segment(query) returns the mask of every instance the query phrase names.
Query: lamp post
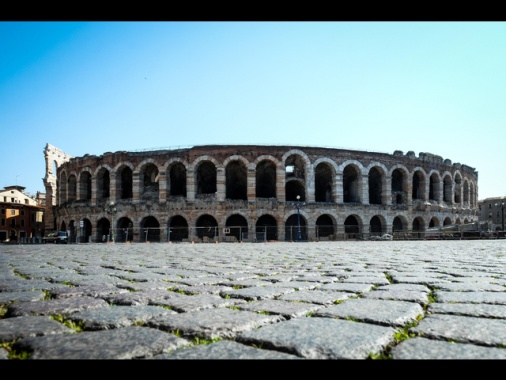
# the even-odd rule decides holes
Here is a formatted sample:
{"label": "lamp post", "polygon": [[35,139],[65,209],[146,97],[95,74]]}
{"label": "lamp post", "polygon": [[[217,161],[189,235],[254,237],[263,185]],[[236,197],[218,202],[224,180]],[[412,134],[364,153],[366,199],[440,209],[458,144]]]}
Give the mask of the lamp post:
{"label": "lamp post", "polygon": [[297,195],[295,205],[297,208],[298,213],[297,214],[298,229],[297,232],[297,241],[300,242],[301,240],[301,233],[300,214],[300,208],[305,204],[304,202],[300,202],[300,195]]}
{"label": "lamp post", "polygon": [[501,207],[502,217],[502,231],[504,232],[505,225],[504,222],[504,210],[505,202],[503,201],[500,202],[495,204],[496,207],[500,206]]}
{"label": "lamp post", "polygon": [[106,207],[106,212],[111,215],[111,229],[110,227],[111,232],[112,242],[115,243],[114,230],[114,216],[117,210],[115,206],[114,202],[111,201]]}

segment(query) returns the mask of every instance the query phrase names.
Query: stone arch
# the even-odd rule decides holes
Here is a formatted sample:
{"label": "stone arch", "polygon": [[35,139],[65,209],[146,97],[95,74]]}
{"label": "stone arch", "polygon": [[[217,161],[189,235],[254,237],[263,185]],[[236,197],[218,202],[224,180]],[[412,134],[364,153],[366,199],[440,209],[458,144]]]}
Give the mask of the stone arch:
{"label": "stone arch", "polygon": [[59,178],[58,184],[60,185],[58,191],[59,192],[58,196],[59,200],[57,201],[61,204],[66,203],[68,199],[67,196],[67,192],[68,182],[67,175],[66,171],[62,171]]}
{"label": "stone arch", "polygon": [[344,203],[360,203],[361,201],[362,178],[361,174],[363,169],[355,163],[349,162],[347,163],[343,163],[344,168],[342,173],[343,193],[343,199]]}
{"label": "stone arch", "polygon": [[286,201],[296,201],[299,195],[301,201],[305,201],[307,196],[307,183],[310,164],[310,160],[306,154],[300,150],[296,149],[291,149],[283,155],[283,160],[285,168],[285,197]]}
{"label": "stone arch", "polygon": [[241,241],[244,239],[248,239],[248,224],[247,219],[245,216],[238,213],[233,213],[235,214],[230,215],[226,220],[225,226],[231,231],[226,235],[235,237],[236,241]]}
{"label": "stone arch", "polygon": [[345,218],[344,222],[344,226],[345,238],[348,239],[357,239],[361,237],[362,233],[362,221],[360,217],[358,215],[354,214],[355,215],[350,215]]}
{"label": "stone arch", "polygon": [[420,216],[418,216],[413,219],[412,224],[412,233],[413,237],[418,238],[423,238],[424,236],[425,227],[425,223],[424,219]]}
{"label": "stone arch", "polygon": [[217,189],[218,167],[219,167],[218,163],[214,158],[203,156],[198,158],[195,162],[194,167],[194,171],[196,192],[196,196],[205,198],[211,196],[215,196]]}
{"label": "stone arch", "polygon": [[168,240],[171,241],[181,242],[182,241],[189,238],[189,225],[186,219],[181,215],[175,215],[169,219],[169,233]]}
{"label": "stone arch", "polygon": [[197,230],[196,232],[197,236],[201,239],[206,240],[205,238],[214,239],[215,236],[219,236],[218,225],[217,221],[216,221],[215,217],[209,214],[202,214],[197,218],[196,225]]}
{"label": "stone arch", "polygon": [[168,197],[180,197],[187,198],[187,183],[188,163],[182,159],[176,158],[178,159],[169,160],[167,163],[167,173],[166,177],[168,193]]}
{"label": "stone arch", "polygon": [[256,198],[277,198],[277,169],[280,163],[271,156],[260,156],[263,157],[259,160],[257,159],[254,163],[256,164],[255,171],[255,192]]}
{"label": "stone arch", "polygon": [[412,182],[412,200],[426,200],[426,190],[425,192],[426,184],[426,173],[421,167],[417,167],[413,170],[411,184]]}
{"label": "stone arch", "polygon": [[328,214],[324,214],[317,217],[315,224],[316,230],[315,232],[316,238],[320,239],[323,238],[328,238],[331,240],[335,240],[336,228],[336,221],[334,216]]}
{"label": "stone arch", "polygon": [[129,217],[123,216],[118,219],[117,224],[115,236],[115,240],[118,242],[132,242],[134,234],[134,227],[133,222]]}
{"label": "stone arch", "polygon": [[457,204],[461,204],[462,202],[462,176],[458,170],[454,174],[454,188],[453,195],[454,203]]}
{"label": "stone arch", "polygon": [[76,200],[77,200],[77,177],[74,171],[68,177],[67,182],[68,180],[67,197],[67,201],[72,202]]}
{"label": "stone arch", "polygon": [[335,202],[335,192],[336,172],[335,168],[329,162],[325,161],[321,161],[315,164],[314,169],[315,195],[315,202]]}
{"label": "stone arch", "polygon": [[276,217],[267,213],[260,216],[257,220],[255,224],[255,234],[256,232],[255,241],[274,241],[278,240],[278,229]]}
{"label": "stone arch", "polygon": [[159,184],[160,174],[160,170],[156,162],[152,159],[144,160],[144,161],[138,165],[140,192],[141,199],[146,200],[159,200],[159,192],[160,188]]}
{"label": "stone arch", "polygon": [[81,200],[91,201],[92,197],[92,172],[91,168],[87,167],[80,171],[79,178],[79,187],[78,198]]}
{"label": "stone arch", "polygon": [[116,198],[122,200],[133,199],[133,173],[135,168],[134,165],[129,162],[122,162],[116,166],[115,170],[116,176]]}
{"label": "stone arch", "polygon": [[107,165],[102,165],[97,168],[95,178],[96,176],[96,189],[97,201],[101,201],[106,200],[110,197],[110,174],[111,168]]}
{"label": "stone arch", "polygon": [[225,168],[225,198],[235,200],[247,200],[247,189],[248,161],[242,157],[236,155],[226,159],[223,164]]}
{"label": "stone arch", "polygon": [[140,241],[149,242],[160,242],[161,233],[160,228],[160,224],[156,217],[150,215],[143,218],[140,224],[141,232]]}
{"label": "stone arch", "polygon": [[441,178],[439,173],[437,170],[433,170],[429,172],[429,200],[435,201],[439,202],[441,194]]}
{"label": "stone arch", "polygon": [[445,172],[443,175],[443,200],[446,204],[451,205],[453,197],[452,198],[453,190],[453,183],[451,174],[449,172]]}
{"label": "stone arch", "polygon": [[403,204],[407,203],[408,197],[408,186],[409,172],[407,168],[403,165],[394,165],[390,172],[391,184],[391,188],[392,204],[394,205]]}
{"label": "stone arch", "polygon": [[387,170],[384,165],[376,162],[370,165],[366,170],[368,172],[369,204],[386,204],[386,196],[385,192],[386,188],[386,174]]}
{"label": "stone arch", "polygon": [[381,215],[375,215],[370,219],[369,223],[369,227],[371,236],[380,236],[386,233],[386,222],[385,218]]}

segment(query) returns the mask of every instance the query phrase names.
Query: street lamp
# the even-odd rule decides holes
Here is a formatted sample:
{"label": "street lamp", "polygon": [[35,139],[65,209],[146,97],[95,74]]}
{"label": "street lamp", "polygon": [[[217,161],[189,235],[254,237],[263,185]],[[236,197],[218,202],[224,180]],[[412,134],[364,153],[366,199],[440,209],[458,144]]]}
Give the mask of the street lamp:
{"label": "street lamp", "polygon": [[505,202],[503,201],[500,202],[495,204],[496,207],[501,206],[502,216],[502,231],[504,232],[505,225],[504,222],[504,210]]}
{"label": "street lamp", "polygon": [[301,233],[300,214],[300,208],[304,206],[305,204],[305,203],[300,201],[300,195],[297,195],[295,205],[297,208],[298,213],[297,216],[298,227],[297,234],[297,241],[300,242],[301,240]]}
{"label": "street lamp", "polygon": [[114,216],[117,210],[115,206],[114,202],[111,201],[106,207],[106,212],[111,215],[111,229],[110,227],[111,232],[112,242],[115,243],[114,232]]}

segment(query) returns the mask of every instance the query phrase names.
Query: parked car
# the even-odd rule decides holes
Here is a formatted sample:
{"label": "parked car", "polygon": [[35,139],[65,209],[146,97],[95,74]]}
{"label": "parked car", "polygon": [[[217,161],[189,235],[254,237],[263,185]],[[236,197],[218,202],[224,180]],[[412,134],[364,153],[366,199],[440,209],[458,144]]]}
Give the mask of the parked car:
{"label": "parked car", "polygon": [[59,231],[51,233],[42,238],[42,242],[45,243],[51,243],[58,244],[62,243],[64,244],[68,243],[68,237],[66,232],[64,231]]}

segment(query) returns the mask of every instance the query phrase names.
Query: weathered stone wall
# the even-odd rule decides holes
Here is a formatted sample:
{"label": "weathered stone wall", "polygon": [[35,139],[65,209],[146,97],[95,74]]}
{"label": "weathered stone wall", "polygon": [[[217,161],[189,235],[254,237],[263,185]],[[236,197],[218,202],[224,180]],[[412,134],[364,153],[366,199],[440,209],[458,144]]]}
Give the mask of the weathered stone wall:
{"label": "weathered stone wall", "polygon": [[[112,233],[130,228],[134,231],[132,239],[142,241],[144,230],[157,229],[156,241],[168,241],[169,229],[186,228],[189,235],[206,227],[221,231],[235,223],[253,235],[261,228],[273,228],[278,239],[285,240],[295,224],[303,226],[307,240],[320,237],[318,231],[325,230],[327,235],[344,237],[357,229],[362,236],[398,231],[421,232],[432,226],[473,222],[478,219],[477,196],[478,174],[473,168],[432,154],[396,151],[392,154],[312,147],[239,145],[210,145],[184,149],[138,152],[107,152],[100,156],[64,157],[58,164],[58,190],[48,172],[46,177],[53,194],[58,194],[55,214],[59,228],[71,228],[78,235],[97,239],[112,228]],[[52,146],[46,156],[46,160],[59,152]],[[79,221],[84,221],[85,227],[79,230]],[[304,202],[299,212],[297,202]]]}

